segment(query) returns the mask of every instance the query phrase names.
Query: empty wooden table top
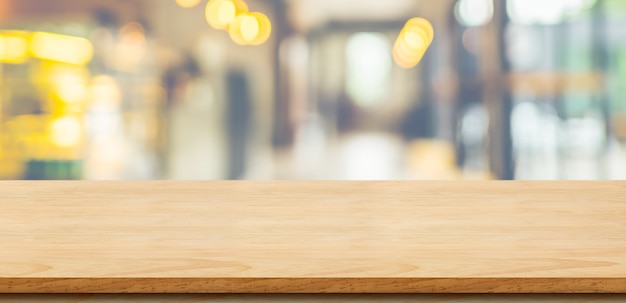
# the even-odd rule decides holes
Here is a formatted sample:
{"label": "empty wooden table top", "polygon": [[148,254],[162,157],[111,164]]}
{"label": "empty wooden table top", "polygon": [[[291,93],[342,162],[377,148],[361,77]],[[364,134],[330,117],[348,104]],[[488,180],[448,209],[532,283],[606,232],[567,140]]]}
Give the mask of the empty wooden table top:
{"label": "empty wooden table top", "polygon": [[626,182],[430,182],[192,181],[90,182],[54,181],[50,182],[0,181],[0,293],[389,293],[626,293]]}

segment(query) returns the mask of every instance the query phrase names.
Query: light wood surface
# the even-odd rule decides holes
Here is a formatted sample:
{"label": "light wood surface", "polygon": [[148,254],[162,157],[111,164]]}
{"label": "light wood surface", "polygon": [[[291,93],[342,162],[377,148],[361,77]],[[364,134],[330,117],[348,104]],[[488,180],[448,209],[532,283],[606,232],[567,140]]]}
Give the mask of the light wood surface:
{"label": "light wood surface", "polygon": [[302,182],[298,181],[234,182],[181,182],[159,181],[133,182],[40,182],[0,181],[0,292],[7,293],[291,293],[626,293],[626,182]]}

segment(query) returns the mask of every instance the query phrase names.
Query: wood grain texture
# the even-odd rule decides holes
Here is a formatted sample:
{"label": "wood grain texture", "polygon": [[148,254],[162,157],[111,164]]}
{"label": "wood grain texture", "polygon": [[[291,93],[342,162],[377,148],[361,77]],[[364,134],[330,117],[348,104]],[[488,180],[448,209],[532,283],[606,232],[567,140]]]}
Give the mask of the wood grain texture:
{"label": "wood grain texture", "polygon": [[213,294],[58,294],[54,295],[46,294],[6,294],[0,296],[0,303],[28,302],[33,303],[265,303],[269,302],[276,303],[411,303],[536,303],[626,303],[626,294],[584,294],[580,295],[562,294],[462,294],[317,294],[223,294],[219,295]]}
{"label": "wood grain texture", "polygon": [[429,293],[626,293],[626,182],[379,182],[221,181],[69,182],[62,181],[44,182],[0,181],[0,293]]}

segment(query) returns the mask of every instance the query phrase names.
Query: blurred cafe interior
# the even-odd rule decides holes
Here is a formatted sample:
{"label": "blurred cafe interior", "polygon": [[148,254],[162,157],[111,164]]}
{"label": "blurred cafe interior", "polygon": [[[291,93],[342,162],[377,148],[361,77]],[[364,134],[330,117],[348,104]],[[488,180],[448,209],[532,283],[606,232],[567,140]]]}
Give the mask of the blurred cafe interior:
{"label": "blurred cafe interior", "polygon": [[626,0],[79,0],[0,0],[0,179],[53,180],[132,180],[155,179],[194,180],[292,180],[595,180],[626,179]]}

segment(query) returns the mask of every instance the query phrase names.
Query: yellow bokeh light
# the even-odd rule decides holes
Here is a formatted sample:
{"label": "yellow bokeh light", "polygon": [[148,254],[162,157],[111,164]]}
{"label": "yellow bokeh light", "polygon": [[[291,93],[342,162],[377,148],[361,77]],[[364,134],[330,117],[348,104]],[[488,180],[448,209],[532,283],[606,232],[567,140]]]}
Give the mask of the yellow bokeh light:
{"label": "yellow bokeh light", "polygon": [[49,127],[49,134],[51,142],[55,145],[59,147],[69,148],[70,147],[75,147],[81,142],[83,133],[81,121],[77,117],[71,116],[67,116],[53,119]]}
{"label": "yellow bokeh light", "polygon": [[218,13],[218,19],[220,23],[225,25],[226,26],[232,22],[236,13],[236,10],[234,6],[231,2],[225,2],[221,7]]}
{"label": "yellow bokeh light", "polygon": [[411,68],[415,66],[420,62],[434,38],[434,30],[431,23],[427,20],[422,18],[411,18],[405,25],[405,26],[400,33],[393,47],[392,55],[396,64],[404,68]]}
{"label": "yellow bokeh light", "polygon": [[413,62],[418,61],[416,60],[410,56],[407,52],[403,50],[401,46],[395,45],[392,53],[394,61],[400,66],[404,68],[411,68],[418,64]]}
{"label": "yellow bokeh light", "polygon": [[236,11],[236,15],[243,13],[248,13],[249,11],[249,9],[247,3],[243,0],[228,0],[230,1],[235,5]]}
{"label": "yellow bokeh light", "polygon": [[200,0],[176,0],[176,2],[180,7],[185,8],[191,8],[196,6],[202,1]]}
{"label": "yellow bokeh light", "polygon": [[[420,35],[414,35],[403,33],[397,40],[394,46],[393,51],[393,55],[396,62],[401,66],[405,68],[410,68],[418,64],[427,48],[427,46],[422,39]],[[413,48],[406,42],[413,38],[423,42],[412,42],[412,46],[421,46],[423,47]]]}
{"label": "yellow bokeh light", "polygon": [[31,38],[30,51],[33,57],[41,59],[54,61],[71,64],[82,65],[89,63],[93,56],[93,46],[90,41],[84,38],[43,32],[35,32]]}
{"label": "yellow bokeh light", "polygon": [[270,20],[267,16],[261,13],[256,12],[250,14],[258,20],[258,24],[259,28],[257,36],[250,44],[253,45],[259,45],[265,43],[269,38],[271,34],[272,28]]}
{"label": "yellow bokeh light", "polygon": [[248,43],[252,42],[258,35],[259,31],[259,24],[258,20],[254,17],[250,15],[244,15],[242,19],[240,27],[241,37]]}
{"label": "yellow bokeh light", "polygon": [[207,5],[206,10],[206,19],[210,26],[217,29],[224,29],[228,27],[235,15],[236,10],[234,5],[231,1],[223,0],[218,0],[214,1],[210,1]]}
{"label": "yellow bokeh light", "polygon": [[85,80],[80,74],[72,73],[61,73],[54,79],[55,83],[55,88],[56,92],[59,97],[63,102],[72,103],[76,103],[84,101],[87,95],[87,89],[86,85]]}
{"label": "yellow bokeh light", "polygon": [[59,67],[54,69],[51,75],[52,79],[51,80],[54,91],[60,100],[65,103],[80,103],[85,102],[88,95],[88,91],[87,82],[88,72],[78,68],[74,69],[70,68]]}
{"label": "yellow bokeh light", "polygon": [[227,29],[230,25],[236,19],[237,15],[248,12],[248,8],[244,1],[230,0],[212,0],[207,3],[205,15],[207,21],[213,28],[218,29]]}
{"label": "yellow bokeh light", "polygon": [[423,18],[413,18],[408,21],[407,22],[405,26],[405,30],[413,30],[416,28],[418,28],[423,31],[427,35],[428,43],[428,44],[432,43],[434,36],[434,29],[431,23],[427,20]]}
{"label": "yellow bokeh light", "polygon": [[0,62],[7,63],[15,64],[19,64],[23,63],[28,59],[26,34],[21,32],[16,32],[12,33],[0,34]]}
{"label": "yellow bokeh light", "polygon": [[403,44],[407,49],[412,51],[416,53],[420,52],[422,50],[427,48],[429,44],[423,35],[421,35],[419,30],[414,31],[406,31],[401,34],[400,38]]}
{"label": "yellow bokeh light", "polygon": [[396,45],[395,44],[393,51],[393,55],[394,59],[398,65],[404,68],[411,68],[416,66],[421,60],[425,54],[426,48],[418,52],[414,52],[406,49],[405,45],[401,43]]}
{"label": "yellow bokeh light", "polygon": [[239,14],[232,23],[228,30],[231,38],[236,44],[243,45],[259,45],[267,41],[271,34],[271,24],[269,18],[263,14],[254,12],[256,13],[245,14]]}
{"label": "yellow bokeh light", "polygon": [[63,112],[74,112],[81,111],[86,104],[88,96],[88,81],[90,74],[86,66],[60,63],[50,61],[46,61],[37,65],[37,70],[33,79],[39,85],[45,89],[45,99],[55,102],[53,106],[54,111]]}
{"label": "yellow bokeh light", "polygon": [[231,24],[229,28],[229,34],[231,38],[236,44],[241,45],[245,45],[250,44],[242,37],[241,27],[243,20],[248,16],[244,14],[239,14]]}

